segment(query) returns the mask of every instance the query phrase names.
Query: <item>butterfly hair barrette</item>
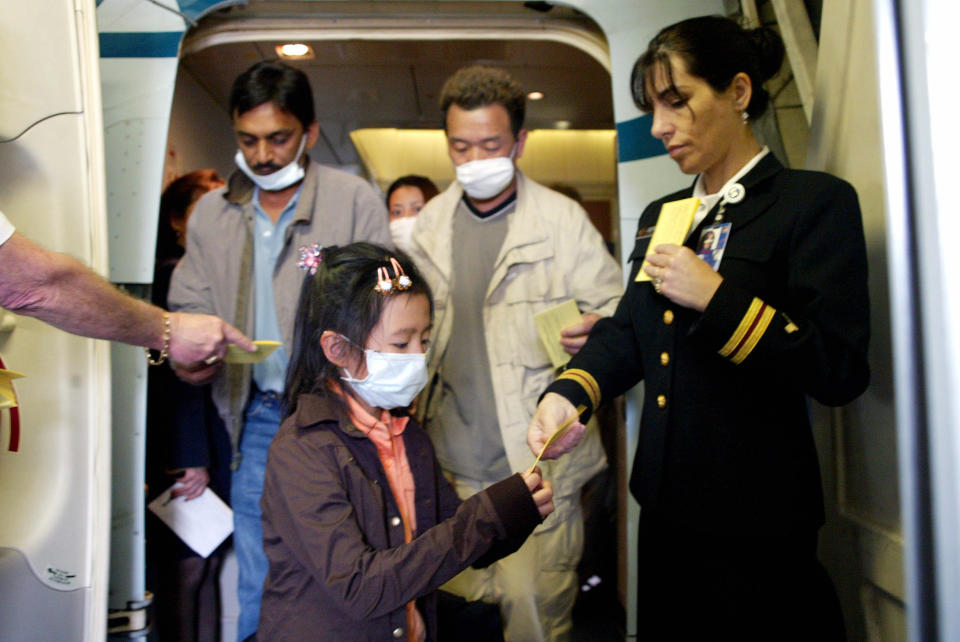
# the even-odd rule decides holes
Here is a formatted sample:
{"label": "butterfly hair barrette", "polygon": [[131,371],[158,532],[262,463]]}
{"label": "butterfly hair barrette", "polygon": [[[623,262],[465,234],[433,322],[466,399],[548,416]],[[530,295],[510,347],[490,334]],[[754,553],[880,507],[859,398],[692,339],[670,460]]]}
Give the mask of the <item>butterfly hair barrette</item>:
{"label": "butterfly hair barrette", "polygon": [[386,295],[404,291],[410,288],[413,282],[405,273],[397,258],[391,257],[390,261],[393,272],[393,277],[390,277],[389,268],[385,267],[378,268],[376,285],[374,286],[374,290],[382,295]]}

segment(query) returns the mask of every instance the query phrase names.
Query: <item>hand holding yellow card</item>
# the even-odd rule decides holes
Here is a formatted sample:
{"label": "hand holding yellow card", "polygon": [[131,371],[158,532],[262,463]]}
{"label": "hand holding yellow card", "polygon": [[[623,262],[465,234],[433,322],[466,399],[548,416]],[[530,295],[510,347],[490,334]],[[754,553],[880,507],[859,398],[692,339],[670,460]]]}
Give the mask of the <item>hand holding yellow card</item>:
{"label": "hand holding yellow card", "polygon": [[582,316],[575,300],[571,299],[535,314],[534,320],[541,342],[548,354],[554,367],[558,368],[569,362],[571,355],[565,351],[561,343],[561,331],[565,328],[582,322]]}
{"label": "hand holding yellow card", "polygon": [[[683,245],[690,230],[696,212],[700,202],[698,198],[688,198],[663,204],[651,239],[647,248],[646,256],[650,254],[658,245],[667,244]],[[635,278],[636,282],[650,281],[652,277],[643,269],[650,264],[645,259]]]}
{"label": "hand holding yellow card", "polygon": [[569,429],[580,417],[586,409],[586,406],[581,404],[576,409],[576,414],[568,419],[562,424],[556,430],[546,441],[540,451],[535,461],[528,472],[532,473],[543,456],[547,448],[558,439],[567,433]]}
{"label": "hand holding yellow card", "polygon": [[282,344],[281,342],[264,340],[253,341],[256,348],[256,352],[249,352],[232,344],[228,346],[224,361],[228,363],[233,363],[242,364],[246,363],[253,364],[262,362]]}

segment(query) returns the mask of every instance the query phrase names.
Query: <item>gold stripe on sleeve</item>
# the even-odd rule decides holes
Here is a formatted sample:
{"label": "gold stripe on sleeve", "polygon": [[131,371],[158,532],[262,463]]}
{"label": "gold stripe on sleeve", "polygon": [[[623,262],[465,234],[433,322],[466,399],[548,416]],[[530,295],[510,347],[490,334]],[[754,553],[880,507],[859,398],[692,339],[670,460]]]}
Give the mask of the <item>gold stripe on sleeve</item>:
{"label": "gold stripe on sleeve", "polygon": [[755,297],[752,301],[736,330],[725,345],[720,349],[719,354],[724,357],[729,357],[742,342],[744,337],[748,331],[754,324],[764,305],[763,301]]}
{"label": "gold stripe on sleeve", "polygon": [[568,379],[575,382],[581,386],[586,392],[594,409],[597,408],[600,402],[600,391],[599,386],[594,377],[587,371],[580,369],[570,369],[563,372],[557,379]]}
{"label": "gold stripe on sleeve", "polygon": [[733,363],[740,364],[750,354],[764,334],[775,315],[776,311],[771,306],[766,306],[756,324],[750,331],[743,344],[730,358]]}

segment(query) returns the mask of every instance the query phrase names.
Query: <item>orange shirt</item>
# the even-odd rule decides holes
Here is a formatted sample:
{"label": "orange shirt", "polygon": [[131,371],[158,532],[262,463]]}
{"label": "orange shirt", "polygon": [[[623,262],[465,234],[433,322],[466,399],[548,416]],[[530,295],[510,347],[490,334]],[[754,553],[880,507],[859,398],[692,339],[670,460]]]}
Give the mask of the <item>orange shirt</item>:
{"label": "orange shirt", "polygon": [[[365,410],[352,396],[336,390],[347,403],[348,415],[352,423],[374,443],[393,495],[400,511],[404,527],[404,536],[406,544],[411,541],[416,530],[415,485],[413,476],[406,453],[402,434],[410,417],[395,417],[385,410],[378,419]],[[418,642],[425,639],[425,624],[421,615],[416,609],[415,600],[407,603],[408,642]]]}

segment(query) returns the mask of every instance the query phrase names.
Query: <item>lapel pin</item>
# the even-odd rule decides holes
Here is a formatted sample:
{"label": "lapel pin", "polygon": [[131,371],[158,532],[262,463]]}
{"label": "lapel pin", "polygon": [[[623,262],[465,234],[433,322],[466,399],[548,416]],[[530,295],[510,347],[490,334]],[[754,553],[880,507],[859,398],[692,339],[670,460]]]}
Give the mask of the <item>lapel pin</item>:
{"label": "lapel pin", "polygon": [[735,204],[740,202],[744,199],[746,191],[742,184],[738,183],[734,183],[726,189],[723,199],[725,203],[731,204]]}

